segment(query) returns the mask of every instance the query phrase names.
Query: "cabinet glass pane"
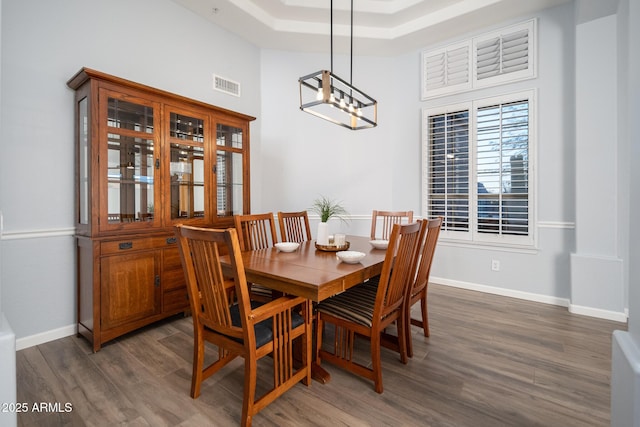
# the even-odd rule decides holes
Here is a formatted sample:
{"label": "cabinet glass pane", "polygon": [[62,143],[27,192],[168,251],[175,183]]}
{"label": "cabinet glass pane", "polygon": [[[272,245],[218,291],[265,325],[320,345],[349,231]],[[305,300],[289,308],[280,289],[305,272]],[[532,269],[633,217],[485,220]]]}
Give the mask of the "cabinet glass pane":
{"label": "cabinet glass pane", "polygon": [[242,149],[242,142],[243,134],[242,129],[235,127],[221,124],[217,124],[217,129],[216,144],[219,146]]}
{"label": "cabinet glass pane", "polygon": [[86,97],[79,101],[78,108],[78,127],[79,137],[78,153],[79,205],[79,224],[89,224],[89,169],[88,136],[88,101]]}
{"label": "cabinet glass pane", "polygon": [[217,153],[217,166],[216,170],[217,184],[217,216],[230,216],[243,213],[243,172],[242,153],[219,151]]}
{"label": "cabinet glass pane", "polygon": [[154,205],[154,149],[153,140],[132,137],[115,134],[108,134],[108,189],[107,193],[108,223],[143,221],[149,221],[153,219]]}
{"label": "cabinet glass pane", "polygon": [[149,133],[153,133],[153,108],[146,106],[114,98],[108,98],[108,126],[113,127]]}
{"label": "cabinet glass pane", "polygon": [[170,113],[170,137],[191,141],[204,142],[204,129],[203,131],[204,121],[201,119],[195,118],[175,113]]}
{"label": "cabinet glass pane", "polygon": [[204,176],[204,151],[203,147],[196,147],[185,145],[172,143],[170,155],[171,193],[171,218],[191,218],[204,216],[205,197]]}

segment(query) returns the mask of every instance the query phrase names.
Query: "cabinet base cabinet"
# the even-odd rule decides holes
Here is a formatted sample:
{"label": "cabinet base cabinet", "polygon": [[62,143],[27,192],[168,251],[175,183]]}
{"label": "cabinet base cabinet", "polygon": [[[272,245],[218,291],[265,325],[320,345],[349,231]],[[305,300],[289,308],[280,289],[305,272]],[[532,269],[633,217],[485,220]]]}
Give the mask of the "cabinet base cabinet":
{"label": "cabinet base cabinet", "polygon": [[92,343],[93,351],[98,351],[104,343],[139,328],[179,313],[189,311],[189,302],[181,264],[176,264],[177,259],[179,263],[178,250],[172,235],[150,237],[110,239],[100,240],[83,237],[78,237],[78,334],[85,337]]}

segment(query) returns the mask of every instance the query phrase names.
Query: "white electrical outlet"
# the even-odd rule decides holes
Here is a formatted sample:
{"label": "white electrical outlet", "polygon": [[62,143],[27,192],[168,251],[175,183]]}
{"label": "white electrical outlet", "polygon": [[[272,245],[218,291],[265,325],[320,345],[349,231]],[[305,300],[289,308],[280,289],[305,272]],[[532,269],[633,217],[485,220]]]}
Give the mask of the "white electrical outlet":
{"label": "white electrical outlet", "polygon": [[491,265],[491,270],[494,271],[499,271],[500,269],[500,261],[498,260],[492,260]]}

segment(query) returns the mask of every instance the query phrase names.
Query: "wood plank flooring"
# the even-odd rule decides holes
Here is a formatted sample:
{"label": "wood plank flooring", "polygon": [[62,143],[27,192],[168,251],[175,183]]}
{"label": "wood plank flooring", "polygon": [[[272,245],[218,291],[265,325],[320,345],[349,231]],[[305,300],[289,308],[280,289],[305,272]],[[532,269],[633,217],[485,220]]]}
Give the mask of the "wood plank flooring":
{"label": "wood plank flooring", "polygon": [[[314,382],[309,388],[299,384],[254,417],[253,426],[560,426],[608,426],[610,422],[610,359],[612,330],[626,328],[625,324],[570,314],[565,308],[432,284],[429,291],[431,337],[425,339],[417,328],[413,328],[414,356],[407,365],[401,364],[397,353],[382,349],[384,394],[375,393],[371,383],[328,364],[322,364],[332,374],[332,381],[325,385]],[[191,318],[177,317],[118,339],[94,354],[84,338],[68,337],[19,351],[17,355],[18,402],[25,402],[30,410],[18,414],[18,426],[234,426],[240,418],[243,374],[242,360],[237,360],[204,383],[201,396],[195,400],[189,397],[192,353]],[[369,350],[363,340],[358,350],[365,360]],[[33,411],[33,405],[48,404],[42,411]]]}

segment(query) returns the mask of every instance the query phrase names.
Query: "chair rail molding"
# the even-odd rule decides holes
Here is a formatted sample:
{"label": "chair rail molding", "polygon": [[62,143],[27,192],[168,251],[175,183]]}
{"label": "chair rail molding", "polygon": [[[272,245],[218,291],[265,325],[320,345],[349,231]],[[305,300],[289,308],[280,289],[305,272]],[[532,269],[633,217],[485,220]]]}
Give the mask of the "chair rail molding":
{"label": "chair rail molding", "polygon": [[13,240],[32,239],[56,237],[67,236],[75,236],[75,228],[71,227],[66,228],[45,229],[39,230],[27,230],[9,231],[5,231],[0,234],[0,240]]}

